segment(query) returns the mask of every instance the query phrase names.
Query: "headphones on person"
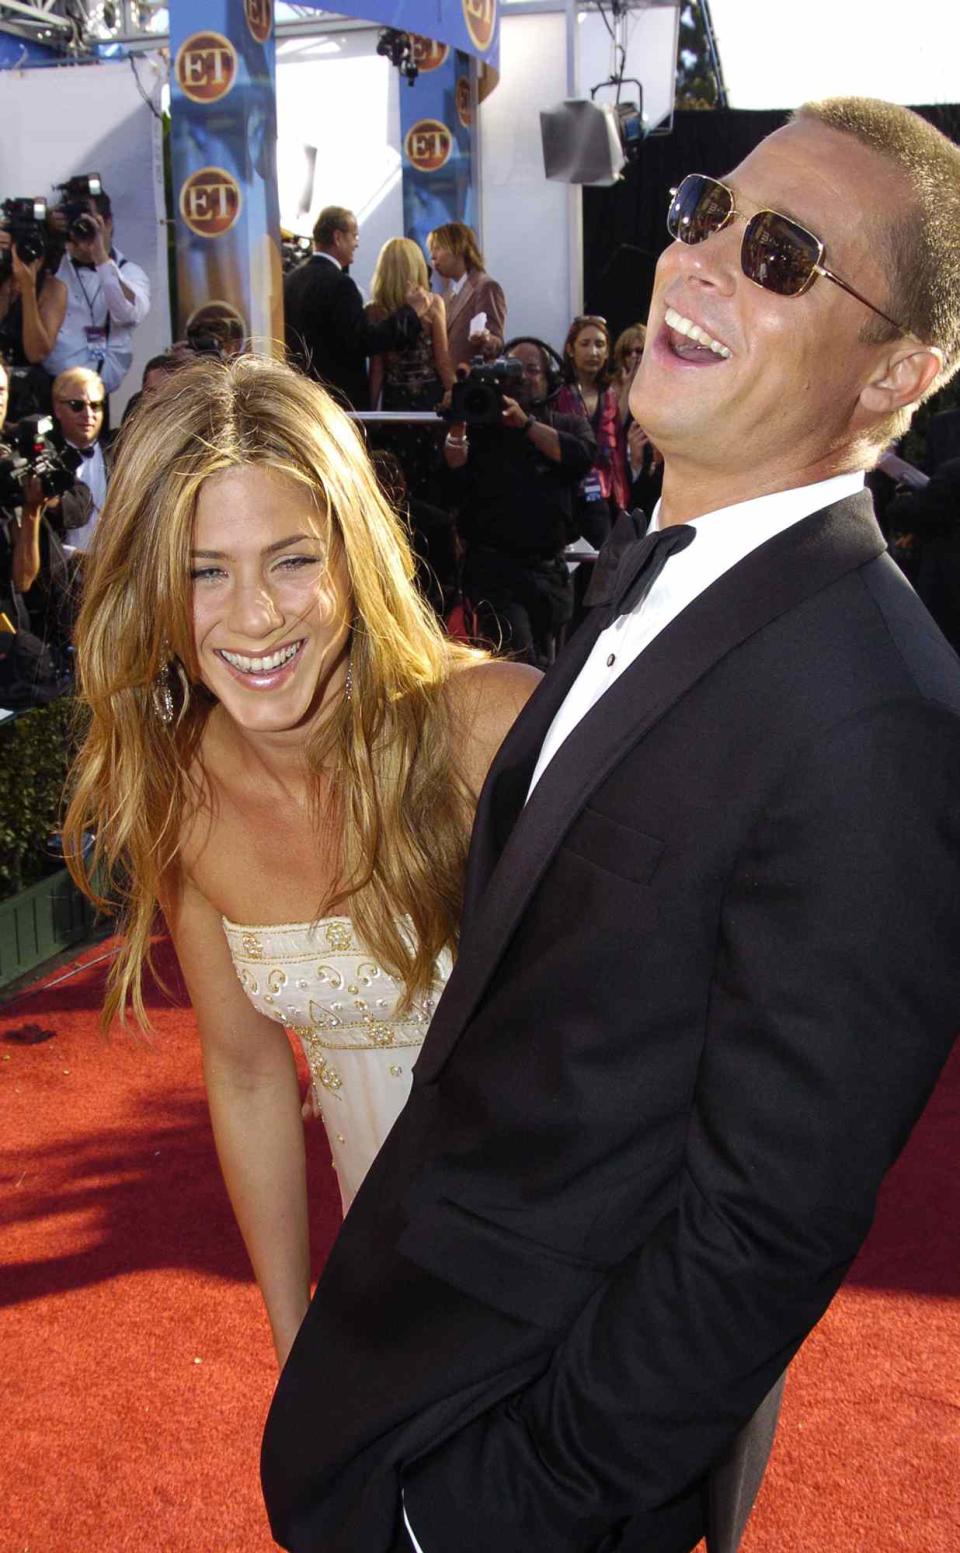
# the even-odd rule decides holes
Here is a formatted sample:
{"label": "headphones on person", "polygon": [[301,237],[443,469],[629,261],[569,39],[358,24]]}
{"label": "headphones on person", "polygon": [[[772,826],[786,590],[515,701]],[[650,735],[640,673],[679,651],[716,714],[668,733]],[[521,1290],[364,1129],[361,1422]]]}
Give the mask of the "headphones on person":
{"label": "headphones on person", "polygon": [[564,381],[564,373],[562,359],[553,347],[538,337],[528,336],[517,336],[506,342],[503,348],[503,355],[508,355],[519,344],[531,344],[539,349],[543,358],[547,383],[547,400],[551,398],[558,392]]}

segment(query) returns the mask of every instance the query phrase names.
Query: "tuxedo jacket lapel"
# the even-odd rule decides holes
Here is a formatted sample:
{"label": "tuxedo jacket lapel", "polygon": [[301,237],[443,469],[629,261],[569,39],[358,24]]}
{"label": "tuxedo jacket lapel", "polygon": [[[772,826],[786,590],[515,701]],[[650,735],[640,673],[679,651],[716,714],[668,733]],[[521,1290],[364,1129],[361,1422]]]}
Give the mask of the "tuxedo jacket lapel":
{"label": "tuxedo jacket lapel", "polygon": [[[618,679],[577,726],[542,775],[528,804],[523,803],[543,738],[606,620],[602,608],[575,639],[568,662],[566,654],[530,703],[502,747],[485,786],[478,811],[476,839],[471,849],[469,907],[459,959],[434,1019],[416,1068],[417,1083],[429,1082],[438,1075],[483,992],[530,899],[567,830],[594,791],[627,752],[713,666],[762,627],[836,579],[882,554],[886,546],[873,514],[870,494],[863,492],[816,513],[766,542],[714,583],[677,617]],[[503,832],[516,814],[508,836]]]}
{"label": "tuxedo jacket lapel", "polygon": [[458,319],[470,305],[477,287],[476,272],[472,270],[467,276],[459,292],[455,295],[449,296],[445,301],[448,333],[450,332]]}

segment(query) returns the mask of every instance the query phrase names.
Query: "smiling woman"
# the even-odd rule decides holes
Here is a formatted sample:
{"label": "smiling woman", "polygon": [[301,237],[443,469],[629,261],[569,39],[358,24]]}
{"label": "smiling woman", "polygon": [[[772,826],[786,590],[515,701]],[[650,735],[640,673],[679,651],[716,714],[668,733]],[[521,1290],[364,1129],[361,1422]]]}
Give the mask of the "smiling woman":
{"label": "smiling woman", "polygon": [[[120,912],[125,933],[104,1011],[107,1020],[128,1006],[145,1023],[141,976],[158,903],[162,905],[198,1019],[212,1120],[224,1175],[268,1309],[278,1357],[284,1359],[308,1303],[309,1280],[300,1095],[286,1025],[303,1044],[313,1083],[306,1107],[323,1113],[346,1208],[407,1096],[411,1065],[455,949],[466,849],[475,797],[502,736],[538,679],[534,671],[491,661],[446,639],[414,589],[412,559],[401,527],[376,484],[362,442],[348,419],[318,386],[280,365],[246,356],[227,365],[204,361],[171,377],[123,427],[109,499],[89,561],[75,645],[90,725],[74,775],[65,846],[78,881],[98,903]],[[96,833],[94,854],[84,859],[80,837]]]}

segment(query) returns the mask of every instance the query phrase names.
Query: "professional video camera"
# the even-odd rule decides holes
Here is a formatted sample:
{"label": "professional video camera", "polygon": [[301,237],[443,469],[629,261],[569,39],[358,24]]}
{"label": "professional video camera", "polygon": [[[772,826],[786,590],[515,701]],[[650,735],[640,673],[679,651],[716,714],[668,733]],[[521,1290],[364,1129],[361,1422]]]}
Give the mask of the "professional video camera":
{"label": "professional video camera", "polygon": [[447,418],[454,422],[464,422],[472,427],[500,425],[504,394],[514,397],[523,382],[523,366],[520,361],[509,357],[501,357],[489,362],[481,357],[474,357],[467,372],[454,384]]}
{"label": "professional video camera", "polygon": [[73,488],[76,471],[82,462],[81,454],[72,448],[59,446],[53,439],[54,421],[50,416],[32,415],[5,429],[6,443],[0,443],[0,508],[12,508],[21,505],[25,483],[33,476],[39,480],[44,497],[60,496]]}
{"label": "professional video camera", "polygon": [[[23,263],[28,264],[43,256],[47,247],[47,235],[46,228],[47,204],[45,199],[28,197],[15,197],[3,201],[1,209],[0,226],[9,233],[18,256]],[[5,278],[12,268],[11,250],[3,249],[0,253],[0,279]]]}
{"label": "professional video camera", "polygon": [[96,235],[96,226],[91,216],[91,199],[104,193],[99,174],[76,175],[57,186],[63,197],[56,209],[65,227],[67,235],[74,242],[88,241]]}

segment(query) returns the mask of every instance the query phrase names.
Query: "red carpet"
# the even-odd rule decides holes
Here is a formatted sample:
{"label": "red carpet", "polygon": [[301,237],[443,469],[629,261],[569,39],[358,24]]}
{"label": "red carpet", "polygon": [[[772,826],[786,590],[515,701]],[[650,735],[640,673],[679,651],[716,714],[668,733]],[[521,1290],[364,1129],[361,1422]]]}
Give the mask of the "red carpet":
{"label": "red carpet", "polygon": [[[148,1044],[118,1034],[105,1042],[95,1026],[104,968],[92,966],[60,986],[13,1002],[0,1023],[3,1212],[0,1230],[0,1404],[4,1426],[0,1482],[0,1553],[270,1553],[257,1479],[258,1437],[274,1379],[267,1327],[218,1174],[206,1114],[192,1017],[157,994],[151,999],[157,1034]],[[775,1455],[742,1553],[951,1553],[960,1546],[960,1266],[958,1254],[960,1063],[958,1052],[887,1187],[873,1234],[847,1285],[793,1366]],[[320,1128],[310,1128],[314,1239],[318,1265],[337,1229],[337,1196]]]}

